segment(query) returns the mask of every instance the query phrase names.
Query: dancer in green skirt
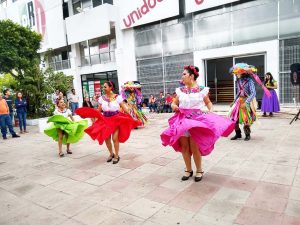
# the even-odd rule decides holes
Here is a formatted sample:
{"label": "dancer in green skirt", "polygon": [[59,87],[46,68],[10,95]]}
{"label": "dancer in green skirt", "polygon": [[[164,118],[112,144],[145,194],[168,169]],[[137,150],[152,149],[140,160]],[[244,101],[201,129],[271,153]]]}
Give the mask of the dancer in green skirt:
{"label": "dancer in green skirt", "polygon": [[59,156],[63,158],[64,154],[62,151],[62,144],[67,145],[67,153],[72,155],[72,151],[70,149],[70,144],[78,142],[82,138],[84,134],[84,130],[87,128],[88,124],[87,120],[75,121],[70,110],[66,108],[66,105],[63,99],[61,99],[56,102],[57,107],[54,112],[54,116],[50,117],[47,122],[52,122],[52,124],[47,128],[44,131],[45,134],[51,137],[58,142],[59,152]]}

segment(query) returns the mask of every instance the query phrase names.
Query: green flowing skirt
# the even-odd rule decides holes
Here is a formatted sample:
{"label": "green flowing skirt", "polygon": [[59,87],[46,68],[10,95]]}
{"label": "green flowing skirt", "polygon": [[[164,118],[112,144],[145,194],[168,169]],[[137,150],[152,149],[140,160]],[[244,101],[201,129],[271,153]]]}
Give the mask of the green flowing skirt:
{"label": "green flowing skirt", "polygon": [[64,132],[63,139],[63,144],[75,143],[79,141],[84,135],[84,131],[88,126],[88,120],[72,121],[60,115],[55,115],[51,117],[50,117],[47,122],[52,122],[52,124],[47,128],[44,131],[45,134],[51,137],[56,141],[58,141],[58,129],[60,129]]}

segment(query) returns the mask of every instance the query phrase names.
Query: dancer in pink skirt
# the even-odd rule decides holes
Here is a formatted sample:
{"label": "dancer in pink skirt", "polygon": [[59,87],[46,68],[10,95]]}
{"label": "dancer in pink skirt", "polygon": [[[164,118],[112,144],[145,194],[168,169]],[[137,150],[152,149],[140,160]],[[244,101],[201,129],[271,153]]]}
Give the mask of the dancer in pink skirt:
{"label": "dancer in pink skirt", "polygon": [[[175,115],[169,119],[169,127],[161,135],[162,144],[165,146],[169,145],[173,147],[175,151],[181,152],[185,163],[186,168],[184,176],[182,178],[183,181],[188,179],[193,176],[193,172],[191,162],[191,156],[193,156],[196,168],[195,182],[198,182],[202,180],[203,173],[201,161],[202,157],[210,154],[214,147],[215,142],[222,136],[226,137],[234,130],[235,124],[234,122],[224,117],[219,116],[211,112],[212,110],[212,104],[209,99],[208,95],[209,91],[209,87],[199,87],[196,81],[199,75],[199,70],[197,67],[191,66],[185,66],[182,75],[182,81],[184,86],[176,89],[177,96],[173,101],[171,108],[175,111]],[[205,113],[200,109],[205,106],[208,108],[209,112]]]}

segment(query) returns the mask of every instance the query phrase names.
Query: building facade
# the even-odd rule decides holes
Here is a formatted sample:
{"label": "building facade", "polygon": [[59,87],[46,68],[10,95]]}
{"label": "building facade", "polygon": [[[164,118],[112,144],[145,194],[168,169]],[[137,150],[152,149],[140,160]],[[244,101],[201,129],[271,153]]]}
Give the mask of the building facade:
{"label": "building facade", "polygon": [[[101,91],[101,84],[108,79],[113,80],[119,87],[128,80],[138,80],[142,84],[144,96],[147,97],[151,94],[158,95],[160,91],[172,93],[178,85],[181,75],[183,65],[193,64],[199,67],[200,71],[199,84],[209,86],[211,90],[211,99],[218,103],[226,103],[233,100],[235,87],[234,77],[228,73],[230,67],[237,62],[244,62],[256,66],[261,77],[267,72],[271,72],[279,85],[278,92],[281,104],[288,105],[293,104],[295,97],[299,92],[299,87],[294,87],[290,82],[290,65],[294,63],[300,63],[300,1],[295,0],[179,0],[31,0],[0,0],[0,19],[11,19],[16,22],[30,27],[43,35],[43,43],[40,51],[46,65],[70,75],[74,76],[74,87],[81,96],[89,96],[98,95]],[[258,100],[262,98],[262,92],[258,90],[257,96]]]}

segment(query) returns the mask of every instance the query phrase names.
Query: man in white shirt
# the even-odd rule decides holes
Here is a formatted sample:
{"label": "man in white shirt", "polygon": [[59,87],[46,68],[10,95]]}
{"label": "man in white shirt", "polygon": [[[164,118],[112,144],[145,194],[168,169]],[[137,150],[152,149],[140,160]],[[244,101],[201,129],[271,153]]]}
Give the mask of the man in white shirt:
{"label": "man in white shirt", "polygon": [[57,90],[56,90],[54,94],[53,92],[52,99],[52,103],[56,106],[57,99],[59,98],[59,92],[61,91]]}
{"label": "man in white shirt", "polygon": [[76,95],[75,90],[76,89],[72,89],[71,92],[73,93],[70,93],[69,98],[69,100],[68,98],[71,108],[71,109],[73,116],[75,111],[79,106],[79,97]]}

